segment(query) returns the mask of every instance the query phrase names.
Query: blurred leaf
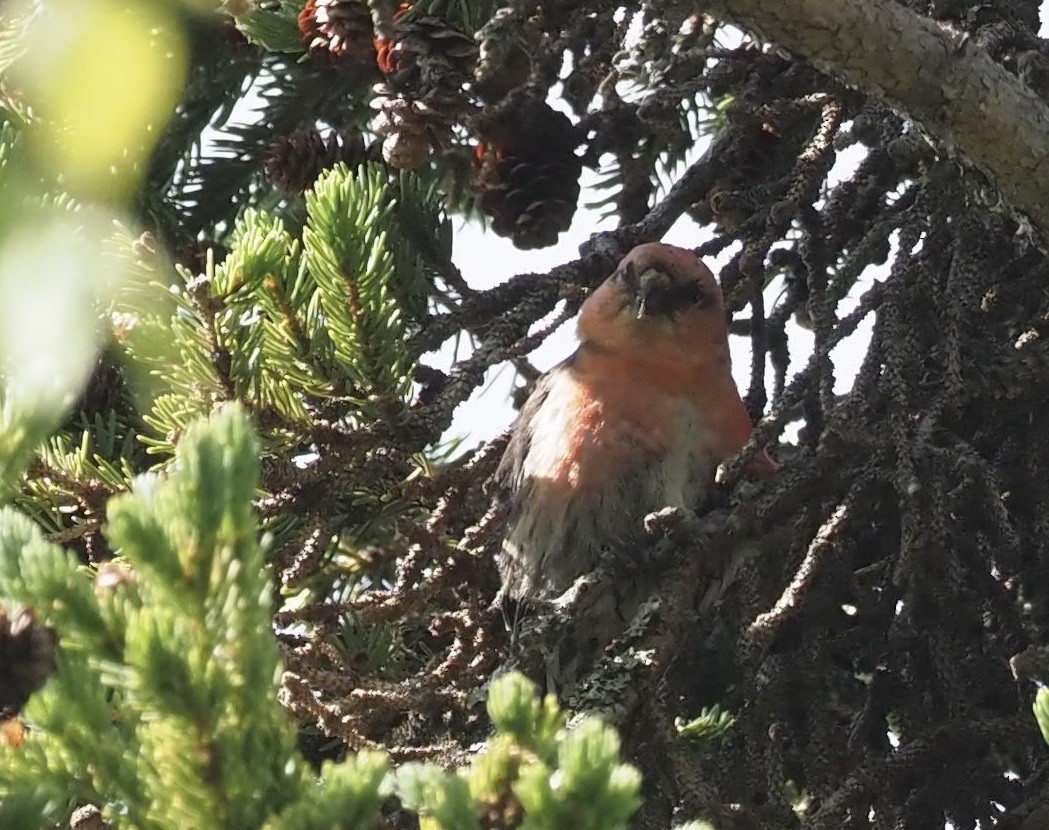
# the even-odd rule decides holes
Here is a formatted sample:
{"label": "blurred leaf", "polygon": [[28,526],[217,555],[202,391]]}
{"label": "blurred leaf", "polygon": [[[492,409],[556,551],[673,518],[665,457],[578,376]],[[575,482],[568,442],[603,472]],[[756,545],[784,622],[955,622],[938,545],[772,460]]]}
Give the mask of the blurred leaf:
{"label": "blurred leaf", "polygon": [[552,760],[556,736],[565,725],[565,717],[559,710],[555,699],[551,694],[540,700],[535,684],[521,674],[513,673],[492,682],[487,703],[489,716],[497,730],[512,735],[547,761]]}
{"label": "blurred leaf", "polygon": [[1046,743],[1049,744],[1049,688],[1042,686],[1038,691],[1033,706],[1033,710],[1041,733]]}
{"label": "blurred leaf", "polygon": [[50,0],[44,13],[35,16],[26,36],[26,51],[16,68],[28,95],[48,121],[48,128],[38,128],[33,137],[40,166],[64,177],[71,189],[81,195],[115,199],[124,198],[136,188],[146,158],[173,109],[185,72],[186,48],[181,30],[170,12],[161,3],[128,5],[114,0]]}
{"label": "blurred leaf", "polygon": [[0,374],[4,375],[2,433],[0,440],[0,482],[11,483],[37,445],[55,428],[90,374],[103,335],[99,318],[127,274],[122,264],[103,257],[103,247],[112,221],[105,214],[83,210],[72,212],[60,210],[33,211],[17,220],[0,241],[0,295],[5,299],[0,308]]}
{"label": "blurred leaf", "polygon": [[25,35],[34,18],[41,10],[40,2],[24,3],[23,8],[4,20],[0,20],[0,73],[6,72],[24,53],[26,49]]}
{"label": "blurred leaf", "polygon": [[455,773],[447,772],[432,764],[418,763],[409,763],[398,769],[396,777],[398,795],[405,806],[420,813],[421,821],[426,817],[432,818],[432,826],[441,830],[477,830],[480,826],[477,816],[477,806],[470,794],[468,783]]}

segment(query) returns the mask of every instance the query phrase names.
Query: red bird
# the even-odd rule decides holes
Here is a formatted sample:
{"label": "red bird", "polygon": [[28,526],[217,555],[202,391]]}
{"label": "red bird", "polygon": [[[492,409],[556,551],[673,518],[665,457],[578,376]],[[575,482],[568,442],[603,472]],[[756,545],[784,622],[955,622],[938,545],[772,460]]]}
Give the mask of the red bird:
{"label": "red bird", "polygon": [[[594,570],[606,552],[644,546],[643,517],[668,505],[692,510],[702,505],[712,486],[717,465],[744,447],[753,428],[732,376],[723,297],[714,276],[691,251],[652,242],[632,249],[610,277],[583,303],[578,320],[579,347],[573,355],[542,377],[521,411],[494,479],[501,497],[509,502],[509,519],[500,564],[504,596],[515,599],[557,599],[580,576]],[[751,472],[771,473],[777,466],[763,450],[750,461]]]}

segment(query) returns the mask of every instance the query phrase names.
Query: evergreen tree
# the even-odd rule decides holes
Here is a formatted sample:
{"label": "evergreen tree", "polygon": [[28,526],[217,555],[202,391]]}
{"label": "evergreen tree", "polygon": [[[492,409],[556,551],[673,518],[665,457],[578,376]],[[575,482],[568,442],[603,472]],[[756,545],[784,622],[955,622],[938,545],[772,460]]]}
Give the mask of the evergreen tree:
{"label": "evergreen tree", "polygon": [[[1034,0],[596,3],[309,0],[208,0],[22,0],[0,8],[0,481],[7,505],[0,512],[0,827],[231,828],[439,827],[670,828],[1041,826],[1049,677],[1049,421],[1049,294],[1046,284],[1049,59]],[[499,364],[513,364],[526,390],[537,376],[527,357],[634,244],[662,238],[678,220],[694,223],[697,252],[716,266],[736,335],[750,342],[748,405],[757,427],[751,448],[721,467],[722,504],[698,517],[651,516],[649,562],[660,588],[594,668],[555,703],[512,668],[544,681],[542,665],[561,638],[565,616],[538,614],[513,638],[494,600],[501,521],[484,492],[506,437],[463,453],[445,437],[454,412]],[[452,257],[453,216],[484,224],[512,250],[550,246],[570,225],[582,199],[619,221],[562,266],[481,291],[465,282]],[[839,383],[835,348],[868,324],[871,337],[853,385]],[[771,441],[783,469],[765,486],[740,481],[748,450]],[[433,367],[433,352],[458,337],[470,346],[447,372]]]}

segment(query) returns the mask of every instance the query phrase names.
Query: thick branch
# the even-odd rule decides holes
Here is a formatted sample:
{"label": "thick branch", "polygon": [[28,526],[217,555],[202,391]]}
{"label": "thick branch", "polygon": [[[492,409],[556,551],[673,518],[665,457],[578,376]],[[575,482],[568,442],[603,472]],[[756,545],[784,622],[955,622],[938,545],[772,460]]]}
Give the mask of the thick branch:
{"label": "thick branch", "polygon": [[958,149],[996,183],[1004,197],[1030,217],[1044,246],[1049,242],[1049,203],[1044,198],[1049,189],[1049,107],[1040,97],[1002,67],[966,36],[889,0],[710,0],[703,5],[812,61],[816,66],[870,93],[922,124],[930,133]]}

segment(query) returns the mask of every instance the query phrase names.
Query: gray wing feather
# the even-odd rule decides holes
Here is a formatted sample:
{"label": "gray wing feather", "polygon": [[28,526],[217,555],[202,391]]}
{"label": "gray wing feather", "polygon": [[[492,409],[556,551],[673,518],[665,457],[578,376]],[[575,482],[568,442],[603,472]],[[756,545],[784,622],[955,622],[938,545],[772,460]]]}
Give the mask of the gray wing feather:
{"label": "gray wing feather", "polygon": [[512,428],[511,437],[492,479],[492,492],[497,501],[504,502],[512,499],[522,485],[524,461],[529,451],[532,438],[532,423],[545,402],[558,375],[569,368],[574,359],[573,355],[553,368],[539,378],[534,389],[523,406]]}

